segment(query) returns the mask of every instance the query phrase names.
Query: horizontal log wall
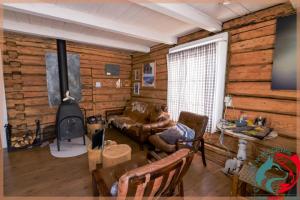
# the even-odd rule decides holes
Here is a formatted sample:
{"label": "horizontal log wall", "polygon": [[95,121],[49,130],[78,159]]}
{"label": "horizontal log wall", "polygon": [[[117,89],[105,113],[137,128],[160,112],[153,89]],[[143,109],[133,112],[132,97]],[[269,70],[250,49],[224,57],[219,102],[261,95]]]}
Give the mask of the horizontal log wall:
{"label": "horizontal log wall", "polygon": [[223,28],[229,32],[231,37],[230,50],[230,55],[228,72],[226,89],[228,94],[233,96],[233,107],[226,112],[227,119],[235,119],[243,113],[252,119],[258,116],[262,116],[267,118],[267,123],[282,135],[287,137],[296,138],[297,119],[298,121],[300,116],[297,116],[297,91],[275,90],[271,90],[272,72],[273,56],[276,32],[276,18],[296,13],[290,4],[283,4],[262,11],[229,21],[223,24]]}
{"label": "horizontal log wall", "polygon": [[[133,57],[133,61],[132,59],[133,64],[132,73],[134,73],[134,69],[139,69],[141,73],[140,72],[141,75],[140,80],[142,80],[142,70],[143,64],[148,62],[155,61],[156,63],[156,84],[154,88],[148,87],[142,87],[142,83],[141,84],[140,95],[134,95],[132,92],[132,101],[136,100],[140,101],[157,103],[161,103],[165,104],[166,103],[167,95],[167,65],[166,56],[170,47],[167,45],[162,44],[151,48],[151,52],[148,54],[134,54]],[[132,79],[133,83],[136,82],[140,82],[142,81],[135,81],[134,78],[134,74],[133,74]]]}
{"label": "horizontal log wall", "polygon": [[[46,78],[45,52],[56,52],[56,41],[53,39],[49,39],[6,32],[4,34],[4,47],[3,51],[5,87],[8,113],[8,122],[15,128],[23,129],[25,128],[34,129],[35,122],[36,118],[41,120],[42,127],[49,125],[54,124],[57,107],[50,108],[48,102],[48,94]],[[126,101],[130,99],[131,69],[131,55],[125,52],[103,49],[91,46],[69,42],[67,42],[67,51],[70,53],[75,53],[80,55],[80,79],[82,86],[82,98],[79,106],[87,110],[87,116],[97,114],[103,114],[105,109],[119,108],[125,105]],[[112,77],[106,76],[104,71],[106,63],[116,64],[120,64],[120,76],[116,77]],[[124,87],[116,89],[115,84],[119,77],[122,81]],[[95,88],[95,81],[101,81],[102,88]],[[20,133],[18,130],[14,132]]]}
{"label": "horizontal log wall", "polygon": [[[234,108],[229,108],[226,113],[226,119],[237,119],[241,114],[245,114],[252,119],[259,116],[266,117],[269,125],[279,132],[283,137],[287,137],[296,138],[296,123],[299,118],[297,115],[297,92],[293,91],[289,91],[271,90],[271,78],[276,25],[276,18],[296,13],[289,3],[286,3],[253,13],[247,15],[224,23],[223,30],[229,32],[229,57],[227,71],[226,94],[232,95]],[[158,87],[154,89],[148,89],[142,88],[140,96],[133,96],[133,99],[144,101],[153,101],[166,103],[167,89],[167,62],[166,57],[168,50],[171,46],[161,45],[157,45],[151,49],[151,53],[145,54],[137,53],[133,55],[133,68],[140,68],[144,62],[155,60],[157,63],[157,81]],[[214,34],[201,30],[180,38],[178,43],[181,44],[213,35]],[[223,157],[228,154],[220,147],[217,136],[208,137],[207,143],[208,147],[208,152],[215,152],[219,148],[219,154],[224,153]],[[294,139],[280,139],[278,144],[282,141],[289,145],[290,149],[295,150],[295,144]],[[228,146],[236,147],[237,140],[227,136],[227,140],[235,141],[235,145],[231,144]],[[231,151],[236,152],[235,148]],[[289,143],[293,143],[293,147]]]}

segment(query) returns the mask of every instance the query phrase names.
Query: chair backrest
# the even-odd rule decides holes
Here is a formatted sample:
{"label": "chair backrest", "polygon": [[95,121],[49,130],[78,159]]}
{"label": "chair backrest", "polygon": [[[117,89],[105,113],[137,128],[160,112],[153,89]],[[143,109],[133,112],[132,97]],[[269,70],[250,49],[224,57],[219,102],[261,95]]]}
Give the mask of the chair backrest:
{"label": "chair backrest", "polygon": [[166,196],[170,196],[174,195],[175,187],[181,182],[183,177],[187,171],[193,159],[194,153],[188,149],[182,149],[162,159],[141,167],[137,168],[126,173],[119,179],[118,188],[118,200],[124,200],[129,197],[136,197],[133,199],[143,199],[145,196],[151,199],[155,197]]}
{"label": "chair backrest", "polygon": [[[202,139],[206,129],[208,121],[208,117],[189,112],[183,111],[180,114],[178,122],[179,122],[187,126],[195,131],[195,139]],[[200,140],[196,140],[198,141],[193,142],[193,149],[197,151],[200,145]]]}

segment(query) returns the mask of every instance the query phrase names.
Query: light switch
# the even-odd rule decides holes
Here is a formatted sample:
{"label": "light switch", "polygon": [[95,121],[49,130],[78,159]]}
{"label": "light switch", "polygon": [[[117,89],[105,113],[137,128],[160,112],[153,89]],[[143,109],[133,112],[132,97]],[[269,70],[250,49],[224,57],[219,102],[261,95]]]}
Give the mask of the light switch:
{"label": "light switch", "polygon": [[101,82],[96,82],[95,88],[96,87],[97,88],[101,88]]}
{"label": "light switch", "polygon": [[224,102],[226,107],[231,107],[232,105],[232,97],[228,95],[226,97],[225,95]]}

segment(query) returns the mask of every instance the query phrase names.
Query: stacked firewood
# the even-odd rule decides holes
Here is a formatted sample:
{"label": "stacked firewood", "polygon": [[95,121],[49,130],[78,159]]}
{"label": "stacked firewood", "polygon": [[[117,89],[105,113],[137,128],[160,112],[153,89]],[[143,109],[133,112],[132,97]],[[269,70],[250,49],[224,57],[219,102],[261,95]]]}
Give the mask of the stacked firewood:
{"label": "stacked firewood", "polygon": [[15,136],[11,138],[11,147],[18,148],[24,147],[30,145],[32,145],[36,137],[35,134],[34,134],[27,133],[22,136]]}

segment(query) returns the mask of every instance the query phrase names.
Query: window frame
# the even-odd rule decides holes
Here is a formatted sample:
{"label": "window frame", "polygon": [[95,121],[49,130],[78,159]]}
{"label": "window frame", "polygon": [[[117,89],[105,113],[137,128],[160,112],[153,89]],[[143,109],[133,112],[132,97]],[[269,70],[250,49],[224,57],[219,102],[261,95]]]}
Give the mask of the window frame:
{"label": "window frame", "polygon": [[217,130],[216,126],[219,121],[223,118],[224,106],[225,87],[226,81],[227,58],[228,52],[228,32],[225,32],[218,34],[208,37],[194,41],[183,44],[169,49],[169,54],[170,54],[182,51],[201,46],[211,43],[216,43],[216,71],[215,84],[216,90],[214,100],[214,104],[212,124],[212,133],[216,132]]}

